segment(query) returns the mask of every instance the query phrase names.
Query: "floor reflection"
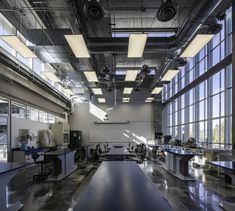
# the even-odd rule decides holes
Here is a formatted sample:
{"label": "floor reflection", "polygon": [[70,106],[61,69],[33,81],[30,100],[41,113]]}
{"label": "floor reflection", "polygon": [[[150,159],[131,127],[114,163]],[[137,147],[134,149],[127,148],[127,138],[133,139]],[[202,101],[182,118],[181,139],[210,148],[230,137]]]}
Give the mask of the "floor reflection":
{"label": "floor reflection", "polygon": [[[171,175],[161,167],[161,163],[154,161],[146,161],[140,165],[141,167],[152,180],[156,186],[156,187],[161,193],[169,202],[175,210],[222,210],[219,205],[222,200],[226,200],[231,202],[235,200],[235,187],[226,184],[222,178],[217,177],[217,175],[204,172],[202,169],[191,169],[190,173],[194,175],[197,179],[196,181],[182,181],[175,177]],[[227,197],[230,196],[230,198]]]}
{"label": "floor reflection", "polygon": [[[141,169],[147,174],[163,197],[168,201],[175,210],[221,210],[219,203],[223,200],[231,202],[235,202],[235,187],[225,184],[223,178],[218,178],[216,174],[210,174],[212,172],[204,173],[202,169],[195,169],[190,172],[197,177],[197,181],[182,181],[168,173],[167,171],[162,168],[161,163],[154,161],[146,161],[140,165]],[[25,211],[50,211],[54,210],[59,211],[72,211],[75,206],[78,202],[81,194],[84,190],[95,172],[93,169],[88,175],[89,171],[83,170],[82,175],[80,170],[78,170],[65,179],[59,182],[51,182],[37,183],[33,182],[32,177],[38,170],[38,169],[34,167],[26,170],[22,171],[13,179],[9,185],[9,203],[21,202],[25,206],[20,210]]]}

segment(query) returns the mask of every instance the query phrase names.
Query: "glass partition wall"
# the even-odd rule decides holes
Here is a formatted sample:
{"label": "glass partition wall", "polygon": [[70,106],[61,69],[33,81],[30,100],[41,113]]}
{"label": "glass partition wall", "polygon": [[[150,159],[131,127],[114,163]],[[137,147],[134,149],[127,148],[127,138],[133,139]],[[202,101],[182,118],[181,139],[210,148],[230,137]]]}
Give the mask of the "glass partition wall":
{"label": "glass partition wall", "polygon": [[8,153],[7,154],[8,149],[9,131],[9,124],[8,126],[9,120],[9,101],[5,99],[0,97],[0,162],[5,162],[7,161],[7,157]]}
{"label": "glass partition wall", "polygon": [[6,162],[11,160],[11,140],[10,142],[11,136],[11,128],[12,118],[14,118],[23,119],[27,120],[34,121],[41,123],[49,123],[47,124],[58,122],[62,122],[65,120],[64,119],[58,116],[51,113],[48,113],[37,108],[34,108],[25,104],[17,102],[11,100],[0,96],[0,162]]}

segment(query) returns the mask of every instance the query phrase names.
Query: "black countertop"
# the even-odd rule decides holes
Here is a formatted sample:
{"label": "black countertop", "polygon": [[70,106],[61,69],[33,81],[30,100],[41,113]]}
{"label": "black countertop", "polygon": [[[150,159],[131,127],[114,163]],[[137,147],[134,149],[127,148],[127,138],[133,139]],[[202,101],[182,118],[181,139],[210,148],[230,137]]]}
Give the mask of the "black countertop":
{"label": "black countertop", "polygon": [[206,162],[212,165],[219,166],[219,167],[233,171],[235,171],[235,161],[208,161]]}
{"label": "black countertop", "polygon": [[8,162],[6,163],[0,163],[0,175],[11,171],[17,170],[17,169],[25,167],[31,164],[32,163],[22,163],[12,162]]}
{"label": "black countertop", "polygon": [[188,156],[197,155],[200,153],[195,153],[191,151],[178,149],[166,149],[166,152],[172,153],[177,155],[184,156]]}
{"label": "black countertop", "polygon": [[104,161],[100,166],[90,182],[86,190],[82,194],[78,204],[74,210],[77,211],[146,211],[169,211],[173,210],[170,206],[162,197],[158,192],[150,180],[139,167],[136,162],[132,161]]}
{"label": "black countertop", "polygon": [[71,149],[68,148],[68,149],[59,150],[47,152],[43,154],[47,156],[48,155],[56,155],[54,156],[59,155],[60,155],[69,153],[73,151],[76,151]]}

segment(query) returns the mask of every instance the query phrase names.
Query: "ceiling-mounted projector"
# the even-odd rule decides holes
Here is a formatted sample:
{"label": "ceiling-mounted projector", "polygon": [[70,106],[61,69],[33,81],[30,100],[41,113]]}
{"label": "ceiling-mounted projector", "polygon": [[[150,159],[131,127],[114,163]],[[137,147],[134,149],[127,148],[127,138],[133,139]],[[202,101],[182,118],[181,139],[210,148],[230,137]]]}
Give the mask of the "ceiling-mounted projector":
{"label": "ceiling-mounted projector", "polygon": [[97,21],[101,20],[104,16],[104,10],[102,6],[99,1],[94,0],[92,0],[85,3],[84,7],[84,11],[87,17],[90,19]]}
{"label": "ceiling-mounted projector", "polygon": [[173,0],[164,0],[161,5],[157,13],[157,16],[156,16],[158,20],[162,22],[166,22],[170,20],[175,16],[177,12],[177,8],[178,4]]}

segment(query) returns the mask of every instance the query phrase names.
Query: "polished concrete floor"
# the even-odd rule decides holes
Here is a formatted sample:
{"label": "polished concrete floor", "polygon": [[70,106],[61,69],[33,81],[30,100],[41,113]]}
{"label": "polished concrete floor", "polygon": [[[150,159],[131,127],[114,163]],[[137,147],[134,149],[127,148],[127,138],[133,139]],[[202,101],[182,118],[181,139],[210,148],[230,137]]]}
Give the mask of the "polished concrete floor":
{"label": "polished concrete floor", "polygon": [[[163,169],[160,162],[152,161],[146,161],[140,166],[153,182],[156,188],[161,194],[171,205],[176,210],[221,210],[219,203],[223,200],[231,202],[235,202],[235,187],[225,184],[223,177],[219,177],[214,173],[210,172],[204,172],[200,169],[194,170],[193,174],[197,177],[197,181],[192,181],[184,182],[171,175]],[[78,202],[81,194],[84,190],[95,172],[98,166],[95,166],[92,170],[88,169],[78,170],[60,182],[53,182],[35,183],[32,179],[32,175],[39,170],[33,166],[20,172],[11,182],[8,188],[9,198],[8,203],[10,204],[18,201],[24,204],[21,210],[24,211],[50,211],[54,210],[59,211],[72,211],[75,206]]]}

